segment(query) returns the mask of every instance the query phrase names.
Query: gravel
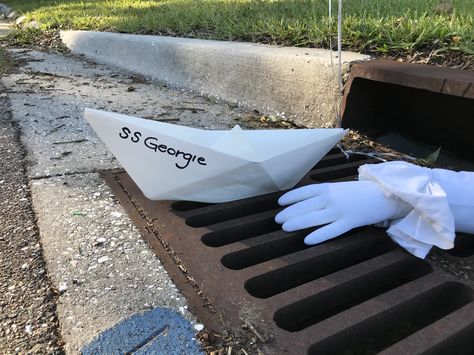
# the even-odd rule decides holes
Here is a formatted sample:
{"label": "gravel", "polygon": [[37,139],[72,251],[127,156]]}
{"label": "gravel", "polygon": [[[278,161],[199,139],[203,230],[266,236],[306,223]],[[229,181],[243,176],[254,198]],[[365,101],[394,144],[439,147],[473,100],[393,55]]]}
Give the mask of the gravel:
{"label": "gravel", "polygon": [[127,216],[109,188],[97,173],[71,175],[32,181],[32,192],[35,197],[34,204],[44,248],[44,256],[48,262],[52,283],[58,286],[59,296],[58,309],[66,351],[70,353],[79,353],[80,349],[102,331],[107,329],[133,314],[157,307],[166,307],[178,310],[194,323],[194,317],[188,312],[186,302],[169,278],[160,262],[150,250],[140,235],[137,229]]}
{"label": "gravel", "polygon": [[55,301],[57,294],[52,287],[46,271],[46,266],[42,256],[42,248],[34,214],[31,208],[31,196],[25,169],[25,151],[19,140],[19,129],[11,120],[9,101],[1,85],[0,93],[0,255],[0,354],[63,354],[61,340],[59,335]]}

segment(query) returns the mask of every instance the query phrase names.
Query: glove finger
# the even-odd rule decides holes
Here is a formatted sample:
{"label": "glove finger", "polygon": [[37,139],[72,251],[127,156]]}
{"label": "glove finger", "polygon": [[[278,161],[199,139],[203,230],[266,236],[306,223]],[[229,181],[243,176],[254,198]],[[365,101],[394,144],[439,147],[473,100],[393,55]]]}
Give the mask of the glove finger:
{"label": "glove finger", "polygon": [[290,219],[299,216],[303,215],[310,212],[320,210],[327,206],[327,199],[322,196],[318,196],[294,204],[286,208],[280,212],[275,216],[275,221],[280,224],[284,223]]}
{"label": "glove finger", "polygon": [[331,223],[318,229],[306,236],[304,240],[305,244],[310,245],[318,244],[330,239],[337,237],[347,232],[353,228],[342,222],[338,221],[338,222]]}
{"label": "glove finger", "polygon": [[290,232],[311,227],[322,225],[333,222],[337,219],[332,209],[324,209],[322,210],[314,211],[292,218],[288,220],[281,226],[284,231]]}
{"label": "glove finger", "polygon": [[281,206],[285,206],[311,198],[320,195],[324,190],[326,184],[312,184],[292,190],[286,193],[279,198],[278,202]]}

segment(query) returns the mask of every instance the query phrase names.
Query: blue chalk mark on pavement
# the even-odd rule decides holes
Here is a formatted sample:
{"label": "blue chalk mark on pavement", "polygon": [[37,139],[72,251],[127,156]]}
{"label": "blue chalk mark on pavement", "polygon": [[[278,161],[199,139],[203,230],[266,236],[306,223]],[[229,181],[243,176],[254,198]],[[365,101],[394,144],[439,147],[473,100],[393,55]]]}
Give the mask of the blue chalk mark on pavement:
{"label": "blue chalk mark on pavement", "polygon": [[92,342],[83,347],[82,352],[83,355],[117,354],[132,354],[136,355],[153,354],[170,354],[201,355],[203,353],[198,343],[195,339],[195,332],[191,323],[180,314],[173,310],[165,308],[156,308],[144,313],[136,314],[99,334]]}

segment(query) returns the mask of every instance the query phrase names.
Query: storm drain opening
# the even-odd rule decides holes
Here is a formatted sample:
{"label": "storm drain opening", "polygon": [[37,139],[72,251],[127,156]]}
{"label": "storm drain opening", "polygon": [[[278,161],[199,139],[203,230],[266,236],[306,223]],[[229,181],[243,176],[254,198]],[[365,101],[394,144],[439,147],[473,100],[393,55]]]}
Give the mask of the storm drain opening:
{"label": "storm drain opening", "polygon": [[209,206],[213,204],[206,203],[187,201],[177,201],[179,202],[175,202],[172,204],[172,208],[177,211],[188,211],[208,206]]}
{"label": "storm drain opening", "polygon": [[408,257],[404,258],[368,273],[355,278],[350,281],[281,308],[275,312],[274,319],[277,325],[282,328],[291,332],[299,331],[357,305],[363,302],[395,288],[432,272],[432,268],[427,263]]}
{"label": "storm drain opening", "polygon": [[[274,215],[277,214],[273,211],[270,211],[270,213],[266,212],[255,220],[249,221],[242,221],[240,220],[233,224],[229,227],[225,226],[224,228],[208,233],[202,236],[202,241],[206,246],[217,247],[237,242],[265,233],[273,232],[281,229],[281,226],[274,221]],[[217,229],[215,225],[210,227],[211,228]]]}
{"label": "storm drain opening", "polygon": [[[169,272],[189,302],[190,308],[208,328],[216,332],[230,331],[234,334],[242,334],[242,324],[250,322],[257,332],[265,335],[263,343],[260,339],[255,346],[265,353],[271,354],[342,353],[347,349],[362,354],[381,351],[403,342],[447,315],[457,320],[457,324],[465,324],[453,335],[447,330],[438,334],[435,340],[424,347],[426,351],[451,341],[453,336],[470,341],[470,337],[463,335],[474,323],[461,308],[472,301],[472,290],[463,284],[455,284],[425,261],[420,260],[401,250],[386,236],[384,230],[371,227],[359,228],[337,238],[315,246],[306,246],[303,241],[308,231],[284,233],[273,217],[280,209],[276,201],[282,192],[221,204],[203,204],[188,202],[154,202],[145,198],[127,174],[117,173],[108,176],[107,180]],[[361,157],[354,161],[341,160],[341,152],[333,151],[302,180],[312,184],[314,180],[333,179],[350,180],[360,165],[369,160]],[[434,284],[423,291],[415,292],[412,298],[401,304],[391,305],[390,294],[429,276]],[[357,309],[375,300],[379,300],[370,312],[362,312]],[[181,263],[176,266],[176,257],[160,247],[164,242]],[[184,268],[189,276],[179,278]],[[250,320],[242,316],[249,313],[253,315]],[[214,311],[202,303],[210,302]],[[191,288],[188,277],[195,281]]]}
{"label": "storm drain opening", "polygon": [[349,239],[347,239],[348,245],[340,249],[317,255],[306,260],[296,262],[276,270],[271,271],[261,275],[255,276],[245,282],[245,288],[252,296],[260,298],[267,298],[315,279],[348,267],[362,261],[379,255],[394,249],[394,245],[389,240],[372,236],[353,236]]}
{"label": "storm drain opening", "polygon": [[474,239],[471,235],[460,233],[458,233],[456,237],[455,244],[454,248],[444,251],[447,253],[454,256],[462,258],[466,258],[470,257],[474,255]]}
{"label": "storm drain opening", "polygon": [[215,208],[203,213],[196,214],[186,219],[186,224],[192,227],[203,227],[208,226],[229,220],[235,219],[239,217],[243,217],[266,211],[273,210],[278,208],[277,202],[279,194],[273,194],[261,196],[250,199],[246,202],[242,202],[238,204],[232,205],[227,208],[223,208],[218,210]]}
{"label": "storm drain opening", "polygon": [[351,353],[352,354],[376,354],[423,328],[462,307],[472,302],[473,298],[472,290],[462,284],[447,282],[402,303],[394,307],[325,340],[311,346],[308,353],[322,355]]}
{"label": "storm drain opening", "polygon": [[384,60],[355,64],[351,71],[344,102],[342,126],[356,130],[397,151],[423,158],[439,148],[441,153],[438,162],[446,166],[451,166],[455,169],[474,170],[474,163],[472,159],[472,139],[471,134],[474,130],[474,72],[465,70],[448,69],[418,64],[396,63]]}
{"label": "storm drain opening", "polygon": [[[287,234],[287,233],[280,231],[262,235],[269,241],[256,245],[250,246],[245,249],[227,254],[222,257],[221,261],[224,266],[233,270],[239,270],[289,254],[303,250],[311,247],[303,243],[304,239],[309,232],[308,230],[297,232]],[[255,242],[256,237],[251,240]]]}
{"label": "storm drain opening", "polygon": [[[448,274],[433,264],[410,255],[390,240],[383,229],[372,227],[359,228],[339,237],[314,246],[303,244],[309,230],[290,233],[283,232],[280,225],[274,222],[274,216],[281,208],[276,201],[284,191],[226,203],[215,204],[180,201],[151,201],[144,197],[130,177],[125,172],[109,172],[104,176],[116,195],[187,300],[190,309],[206,327],[206,331],[218,333],[221,339],[237,336],[242,347],[247,347],[249,353],[280,354],[395,354],[406,353],[421,354],[472,353],[474,334],[474,309],[472,281]],[[463,100],[474,98],[473,86],[465,85],[464,77],[434,79],[415,72],[415,80],[392,66],[378,63],[368,64],[355,64],[349,80],[350,95],[346,95],[343,122],[346,127],[366,129],[375,135],[387,129],[383,114],[378,104],[390,102],[385,111],[405,102],[393,102],[394,97],[406,99],[422,90],[457,97],[463,110],[471,110],[472,101]],[[361,155],[347,157],[337,147],[328,153],[296,186],[314,183],[355,180],[360,165],[378,161]],[[472,147],[472,143],[465,140],[473,123],[464,121],[462,136],[448,137],[449,131],[439,132],[435,144],[443,143],[443,148]],[[460,235],[449,257],[456,261],[469,259],[474,253],[473,237]],[[395,120],[388,126],[396,130],[400,124],[408,127],[409,119]],[[379,96],[362,97],[362,89],[380,91]],[[379,90],[391,87],[392,97],[387,96]],[[398,93],[399,86],[406,86],[407,94]],[[371,121],[362,122],[360,111]]]}

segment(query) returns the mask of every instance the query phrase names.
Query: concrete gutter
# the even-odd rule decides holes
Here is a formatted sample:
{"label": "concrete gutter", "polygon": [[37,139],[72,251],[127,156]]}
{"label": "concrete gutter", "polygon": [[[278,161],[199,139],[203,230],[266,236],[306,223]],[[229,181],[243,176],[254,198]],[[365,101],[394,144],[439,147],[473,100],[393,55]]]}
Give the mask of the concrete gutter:
{"label": "concrete gutter", "polygon": [[[61,35],[62,41],[73,53],[82,54],[95,61],[111,65],[165,82],[176,88],[181,88],[269,114],[274,114],[299,124],[314,127],[330,127],[335,125],[335,109],[338,98],[337,66],[331,67],[330,50],[282,47],[246,43],[190,39],[155,36],[83,31],[63,31]],[[344,72],[348,72],[349,64],[356,61],[368,60],[369,56],[348,52],[343,53]]]}

